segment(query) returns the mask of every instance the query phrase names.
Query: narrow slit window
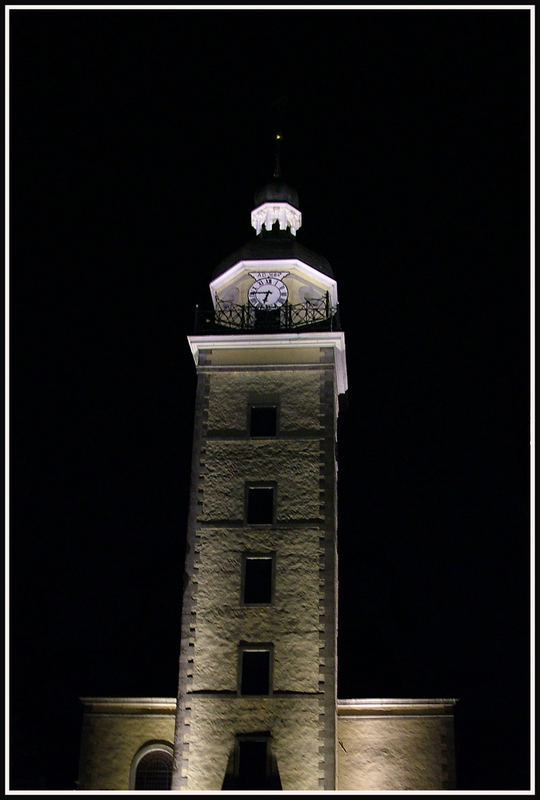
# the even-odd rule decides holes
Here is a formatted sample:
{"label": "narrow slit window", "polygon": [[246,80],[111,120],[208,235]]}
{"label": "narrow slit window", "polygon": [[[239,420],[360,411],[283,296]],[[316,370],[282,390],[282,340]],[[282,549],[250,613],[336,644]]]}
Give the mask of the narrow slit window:
{"label": "narrow slit window", "polygon": [[250,413],[250,435],[253,437],[272,437],[276,436],[277,430],[277,406],[251,406]]}
{"label": "narrow slit window", "polygon": [[273,560],[272,556],[246,556],[244,563],[243,588],[243,604],[270,604],[272,601],[273,565]]}
{"label": "narrow slit window", "polygon": [[268,486],[248,486],[247,507],[247,522],[250,524],[269,524],[273,523],[274,515],[274,487]]}
{"label": "narrow slit window", "polygon": [[268,695],[270,692],[270,658],[271,654],[270,649],[252,649],[242,649],[241,658],[241,674],[240,693],[243,695]]}

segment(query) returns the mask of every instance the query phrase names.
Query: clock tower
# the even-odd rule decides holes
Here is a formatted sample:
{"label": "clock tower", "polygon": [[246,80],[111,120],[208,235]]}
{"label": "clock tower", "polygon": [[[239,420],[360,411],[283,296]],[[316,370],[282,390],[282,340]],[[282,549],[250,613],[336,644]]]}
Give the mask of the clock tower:
{"label": "clock tower", "polygon": [[332,790],[336,788],[337,483],[336,447],[338,398],[347,388],[344,333],[339,328],[337,285],[328,261],[301,244],[295,237],[302,221],[297,192],[283,182],[277,168],[271,181],[256,193],[251,222],[256,234],[251,241],[219,264],[210,281],[211,311],[198,313],[196,332],[188,337],[197,372],[191,490],[185,569],[172,789],[188,791],[234,789]]}
{"label": "clock tower", "polygon": [[337,286],[329,262],[296,239],[302,220],[297,193],[281,179],[277,168],[271,181],[256,193],[251,219],[256,235],[219,265],[210,279],[211,310],[198,312],[195,332],[188,339],[197,373],[190,499],[186,543],[177,697],[83,697],[79,788],[91,791],[158,790],[207,791],[276,790],[312,792],[319,790],[380,791],[443,790],[455,787],[453,698],[375,698],[337,699],[337,479],[336,444],[339,397],[347,391],[345,340],[339,324]]}

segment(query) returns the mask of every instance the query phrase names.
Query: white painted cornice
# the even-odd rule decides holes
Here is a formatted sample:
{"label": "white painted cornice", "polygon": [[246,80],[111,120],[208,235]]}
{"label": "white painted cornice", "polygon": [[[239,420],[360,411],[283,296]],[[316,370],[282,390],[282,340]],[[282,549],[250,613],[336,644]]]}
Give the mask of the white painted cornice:
{"label": "white painted cornice", "polygon": [[337,699],[337,710],[338,718],[346,720],[393,718],[398,719],[436,717],[451,717],[454,713],[454,708],[458,700],[453,698],[367,698],[365,699]]}
{"label": "white painted cornice", "polygon": [[388,707],[392,706],[399,707],[418,706],[423,707],[430,706],[455,705],[459,700],[455,698],[370,698],[348,699],[341,699],[337,698],[337,707],[351,707],[356,706],[365,708],[380,707]]}
{"label": "white painted cornice", "polygon": [[176,698],[152,697],[107,697],[102,696],[98,697],[79,697],[80,702],[86,705],[101,706],[99,705],[130,707],[148,706],[159,707],[173,707],[176,703]]}
{"label": "white painted cornice", "polygon": [[196,366],[199,366],[199,354],[201,350],[268,349],[330,347],[334,348],[338,394],[346,393],[348,387],[347,376],[345,342],[345,336],[343,332],[315,332],[313,333],[283,334],[253,334],[231,335],[192,335],[187,337],[188,341]]}

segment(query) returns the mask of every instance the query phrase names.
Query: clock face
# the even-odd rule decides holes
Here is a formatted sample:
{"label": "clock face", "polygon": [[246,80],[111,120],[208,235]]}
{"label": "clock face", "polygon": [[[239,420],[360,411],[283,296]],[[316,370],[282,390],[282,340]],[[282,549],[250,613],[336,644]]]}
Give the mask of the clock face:
{"label": "clock face", "polygon": [[282,306],[287,301],[288,295],[288,290],[285,284],[279,279],[275,277],[270,276],[263,277],[255,281],[248,290],[248,298],[251,305],[258,309],[276,309]]}

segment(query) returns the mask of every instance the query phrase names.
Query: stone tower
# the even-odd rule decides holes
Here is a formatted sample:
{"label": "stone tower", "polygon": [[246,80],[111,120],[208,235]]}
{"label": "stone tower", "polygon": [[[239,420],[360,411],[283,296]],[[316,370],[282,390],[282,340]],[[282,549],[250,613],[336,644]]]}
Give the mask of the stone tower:
{"label": "stone tower", "polygon": [[328,261],[297,242],[296,233],[301,225],[298,195],[275,171],[273,180],[256,193],[251,221],[257,235],[218,266],[210,283],[213,310],[199,315],[196,334],[188,337],[197,372],[191,490],[184,582],[179,677],[172,788],[186,790],[254,789],[315,790],[336,788],[337,491],[336,447],[338,395],[347,389],[344,333],[339,330],[337,286]]}
{"label": "stone tower", "polygon": [[178,697],[83,697],[79,788],[86,790],[258,790],[438,791],[455,788],[454,698],[336,698],[337,588],[337,486],[336,443],[338,399],[347,389],[344,334],[339,330],[337,286],[328,261],[296,241],[301,218],[297,193],[282,181],[277,169],[273,180],[256,193],[251,221],[257,235],[218,266],[210,282],[213,309],[198,314],[196,333],[188,338],[198,374],[184,585]]}

